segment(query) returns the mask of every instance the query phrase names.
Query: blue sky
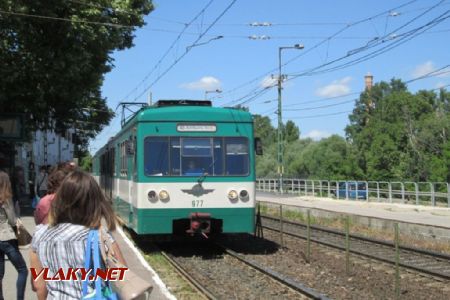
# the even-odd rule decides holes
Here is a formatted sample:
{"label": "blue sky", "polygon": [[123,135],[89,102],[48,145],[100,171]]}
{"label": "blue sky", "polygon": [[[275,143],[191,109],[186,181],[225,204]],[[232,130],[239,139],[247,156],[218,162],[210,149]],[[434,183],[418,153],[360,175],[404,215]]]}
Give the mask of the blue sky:
{"label": "blue sky", "polygon": [[[450,0],[386,1],[353,0],[339,1],[328,0],[318,1],[296,0],[273,1],[263,0],[237,0],[215,24],[210,26],[230,4],[233,0],[199,0],[195,1],[175,0],[154,1],[155,10],[145,18],[147,25],[137,30],[133,48],[113,53],[115,68],[105,76],[102,92],[110,107],[114,109],[120,101],[146,102],[151,91],[153,101],[160,99],[204,99],[206,91],[222,90],[222,94],[214,93],[207,94],[215,106],[233,105],[244,102],[251,112],[270,116],[276,125],[277,89],[269,86],[274,84],[272,77],[278,74],[278,48],[298,44],[304,45],[304,50],[288,49],[282,51],[282,62],[290,62],[282,67],[282,73],[287,75],[288,80],[283,83],[283,121],[292,120],[300,127],[301,136],[317,139],[334,134],[344,135],[344,129],[348,122],[348,111],[352,111],[357,92],[364,90],[364,77],[369,71],[374,77],[374,81],[389,80],[394,77],[409,80],[450,64],[448,52],[450,29],[450,19],[442,19],[438,25],[435,19],[450,10]],[[409,86],[410,90],[433,89],[450,83],[450,72],[413,82]],[[113,135],[120,130],[120,121],[118,116],[91,144],[91,151],[95,152]],[[328,69],[367,55],[388,46],[384,53],[337,70]],[[165,74],[169,67],[182,56],[178,62]],[[427,31],[416,31],[417,35],[408,36],[420,28]],[[267,26],[251,26],[250,23],[263,24]],[[423,27],[432,20],[436,22]],[[328,63],[325,67],[314,69]],[[165,53],[165,58],[158,64]]]}

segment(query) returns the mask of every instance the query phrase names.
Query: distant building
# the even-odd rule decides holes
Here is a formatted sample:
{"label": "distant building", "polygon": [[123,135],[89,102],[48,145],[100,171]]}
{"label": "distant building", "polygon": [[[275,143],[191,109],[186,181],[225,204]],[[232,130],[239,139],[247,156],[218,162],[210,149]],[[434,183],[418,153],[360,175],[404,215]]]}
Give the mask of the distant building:
{"label": "distant building", "polygon": [[26,194],[33,193],[34,186],[40,166],[53,166],[60,162],[69,161],[74,160],[74,144],[72,140],[73,130],[69,130],[63,135],[59,135],[52,131],[37,131],[31,134],[33,137],[31,142],[5,141],[1,141],[0,154],[0,168],[8,172],[14,179],[18,186],[17,188],[19,196]]}

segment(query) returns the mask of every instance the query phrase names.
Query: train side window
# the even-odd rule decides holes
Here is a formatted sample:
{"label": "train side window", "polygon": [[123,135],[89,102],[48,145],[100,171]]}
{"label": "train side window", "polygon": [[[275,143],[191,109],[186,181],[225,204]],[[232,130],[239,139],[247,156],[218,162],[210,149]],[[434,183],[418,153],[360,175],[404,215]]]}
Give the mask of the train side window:
{"label": "train side window", "polygon": [[125,141],[120,144],[120,155],[121,171],[120,169],[121,176],[127,176],[128,174],[128,161],[126,149],[126,141]]}
{"label": "train side window", "polygon": [[146,175],[153,176],[161,176],[169,174],[169,137],[146,137],[144,144],[144,170]]}
{"label": "train side window", "polygon": [[246,138],[238,137],[226,137],[225,140],[225,146],[226,154],[225,152],[226,175],[245,175],[249,173],[249,164],[248,141]]}

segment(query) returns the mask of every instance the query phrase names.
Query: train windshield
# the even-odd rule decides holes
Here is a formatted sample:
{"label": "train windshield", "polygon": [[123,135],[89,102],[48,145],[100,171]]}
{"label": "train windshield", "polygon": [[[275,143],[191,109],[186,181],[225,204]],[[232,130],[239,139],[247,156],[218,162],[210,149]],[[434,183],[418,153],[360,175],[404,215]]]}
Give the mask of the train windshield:
{"label": "train windshield", "polygon": [[248,139],[244,137],[146,137],[144,145],[144,167],[146,176],[200,176],[204,175],[213,176],[244,176],[249,174],[249,152]]}

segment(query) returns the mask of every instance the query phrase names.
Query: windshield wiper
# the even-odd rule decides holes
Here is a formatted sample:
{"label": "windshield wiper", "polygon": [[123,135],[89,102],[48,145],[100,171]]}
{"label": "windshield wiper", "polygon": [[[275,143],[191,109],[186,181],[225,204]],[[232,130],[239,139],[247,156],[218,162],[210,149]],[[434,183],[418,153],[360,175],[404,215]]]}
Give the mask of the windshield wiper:
{"label": "windshield wiper", "polygon": [[[197,182],[201,185],[202,183],[205,179],[208,174],[205,170],[202,175],[197,179]],[[207,168],[206,170],[210,170],[208,169],[215,165],[216,160],[217,162],[218,156]]]}

